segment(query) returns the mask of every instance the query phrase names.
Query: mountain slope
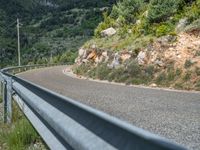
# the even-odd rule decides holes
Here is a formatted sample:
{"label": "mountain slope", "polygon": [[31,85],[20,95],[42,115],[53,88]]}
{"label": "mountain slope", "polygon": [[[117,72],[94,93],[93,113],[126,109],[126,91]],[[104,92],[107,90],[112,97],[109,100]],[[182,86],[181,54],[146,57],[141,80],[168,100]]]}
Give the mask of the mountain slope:
{"label": "mountain slope", "polygon": [[176,0],[166,0],[162,1],[158,0],[123,0],[114,5],[110,14],[104,14],[104,21],[99,24],[95,31],[95,37],[85,43],[79,51],[79,56],[76,60],[76,65],[74,68],[75,73],[89,77],[118,82],[124,82],[128,84],[141,84],[155,86],[164,86],[174,88],[200,90],[200,76],[199,72],[200,68],[200,59],[199,55],[200,41],[200,0]]}

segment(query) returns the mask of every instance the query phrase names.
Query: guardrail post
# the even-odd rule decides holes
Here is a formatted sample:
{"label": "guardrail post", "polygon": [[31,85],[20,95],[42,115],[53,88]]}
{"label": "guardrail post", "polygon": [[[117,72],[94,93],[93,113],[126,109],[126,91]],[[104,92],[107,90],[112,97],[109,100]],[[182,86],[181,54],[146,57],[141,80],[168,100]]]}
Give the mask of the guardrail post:
{"label": "guardrail post", "polygon": [[9,76],[6,80],[6,82],[4,82],[3,87],[3,95],[4,111],[4,123],[11,123],[12,119],[12,78],[10,77]]}

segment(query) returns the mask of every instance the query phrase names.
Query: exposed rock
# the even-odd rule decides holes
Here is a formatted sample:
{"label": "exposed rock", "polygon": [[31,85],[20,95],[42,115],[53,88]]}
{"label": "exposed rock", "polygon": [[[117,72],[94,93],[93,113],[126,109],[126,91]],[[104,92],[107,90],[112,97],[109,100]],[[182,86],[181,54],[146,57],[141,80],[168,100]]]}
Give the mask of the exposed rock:
{"label": "exposed rock", "polygon": [[91,53],[89,53],[88,57],[87,55],[87,60],[91,59],[95,60],[95,59],[97,56],[96,51],[93,50]]}
{"label": "exposed rock", "polygon": [[152,87],[157,87],[157,84],[153,83],[149,86]]}
{"label": "exposed rock", "polygon": [[141,20],[137,20],[136,23],[137,25],[141,24]]}
{"label": "exposed rock", "polygon": [[96,45],[94,44],[92,44],[91,48],[94,49],[96,49]]}
{"label": "exposed rock", "polygon": [[102,56],[101,63],[103,60],[104,57],[106,59],[103,61],[107,62],[109,59],[108,53],[109,52],[105,51],[102,53]]}
{"label": "exposed rock", "polygon": [[108,65],[109,68],[118,68],[116,67],[120,66],[119,59],[120,57],[118,53],[115,53],[114,58],[111,64]]}
{"label": "exposed rock", "polygon": [[87,63],[89,61],[87,59],[83,59],[82,61],[83,63]]}
{"label": "exposed rock", "polygon": [[163,61],[159,60],[156,60],[154,63],[154,64],[160,66],[158,67],[163,67],[165,64],[164,65]]}
{"label": "exposed rock", "polygon": [[123,62],[124,62],[129,59],[131,58],[131,54],[127,52],[126,53],[122,53],[120,58],[122,61]]}
{"label": "exposed rock", "polygon": [[140,51],[137,57],[137,60],[139,65],[143,65],[145,63],[146,53],[147,52]]}
{"label": "exposed rock", "polygon": [[102,37],[107,37],[105,36],[109,37],[114,35],[115,33],[116,35],[116,30],[115,29],[111,27],[112,28],[109,28],[105,30],[102,31],[101,34]]}
{"label": "exposed rock", "polygon": [[108,53],[109,52],[105,51],[103,53],[102,51],[102,56],[107,57],[108,57]]}
{"label": "exposed rock", "polygon": [[148,13],[149,15],[148,11],[149,10],[145,11],[143,15],[146,17],[148,17]]}
{"label": "exposed rock", "polygon": [[175,30],[177,31],[175,32],[180,32],[184,30],[188,23],[188,19],[186,18],[182,18],[184,19],[180,19],[178,25],[177,25]]}
{"label": "exposed rock", "polygon": [[78,53],[80,58],[81,57],[86,53],[86,50],[82,48],[80,48]]}

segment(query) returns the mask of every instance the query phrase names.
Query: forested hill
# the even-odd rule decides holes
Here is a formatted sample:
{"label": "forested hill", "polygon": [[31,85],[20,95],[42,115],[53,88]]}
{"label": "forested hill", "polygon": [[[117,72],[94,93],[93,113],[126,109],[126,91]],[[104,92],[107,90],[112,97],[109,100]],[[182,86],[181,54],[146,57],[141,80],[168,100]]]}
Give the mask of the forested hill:
{"label": "forested hill", "polygon": [[46,63],[51,61],[54,62],[73,62],[76,56],[76,52],[77,48],[93,35],[93,32],[96,27],[102,20],[102,11],[107,10],[111,7],[115,0],[69,0],[11,0],[7,1],[3,0],[0,0],[0,66],[11,65],[16,65],[17,59],[17,42],[16,23],[16,19],[19,18],[22,25],[21,26],[20,30],[22,54],[22,64],[33,63]]}

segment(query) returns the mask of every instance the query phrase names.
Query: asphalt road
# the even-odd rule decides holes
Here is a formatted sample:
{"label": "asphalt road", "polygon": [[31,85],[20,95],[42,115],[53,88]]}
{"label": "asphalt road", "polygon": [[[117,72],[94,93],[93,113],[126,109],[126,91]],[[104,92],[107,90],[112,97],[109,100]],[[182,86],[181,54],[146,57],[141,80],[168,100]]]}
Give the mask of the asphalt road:
{"label": "asphalt road", "polygon": [[151,132],[165,137],[169,139],[185,146],[189,148],[189,149],[200,150],[200,93],[181,92],[164,90],[159,89],[139,88],[135,87],[111,84],[106,83],[102,83],[79,79],[73,78],[63,74],[62,70],[67,67],[59,66],[60,67],[55,67],[35,70],[29,71],[19,75],[21,77],[64,95],[68,97],[72,98],[85,104],[93,107],[108,113],[114,116],[130,123],[136,126],[147,130]]}

